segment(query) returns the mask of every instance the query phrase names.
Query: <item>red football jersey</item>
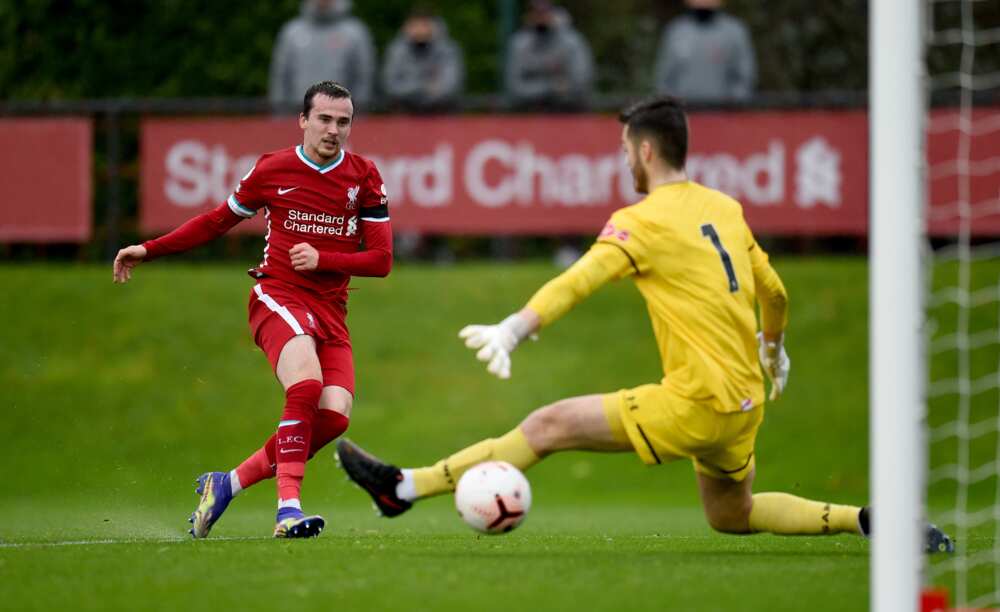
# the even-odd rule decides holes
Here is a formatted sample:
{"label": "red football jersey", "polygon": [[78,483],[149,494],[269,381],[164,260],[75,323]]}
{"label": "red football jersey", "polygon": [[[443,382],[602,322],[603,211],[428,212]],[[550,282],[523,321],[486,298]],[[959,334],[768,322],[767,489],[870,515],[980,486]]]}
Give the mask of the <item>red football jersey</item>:
{"label": "red football jersey", "polygon": [[339,272],[321,271],[295,272],[290,263],[289,249],[297,243],[307,242],[319,251],[350,253],[357,252],[367,223],[384,223],[389,221],[386,189],[374,162],[343,150],[337,158],[322,166],[309,159],[301,145],[262,155],[243,178],[226,203],[235,215],[250,218],[263,209],[267,226],[263,259],[249,274],[256,277],[271,277],[319,292],[325,296],[345,298],[350,275]]}

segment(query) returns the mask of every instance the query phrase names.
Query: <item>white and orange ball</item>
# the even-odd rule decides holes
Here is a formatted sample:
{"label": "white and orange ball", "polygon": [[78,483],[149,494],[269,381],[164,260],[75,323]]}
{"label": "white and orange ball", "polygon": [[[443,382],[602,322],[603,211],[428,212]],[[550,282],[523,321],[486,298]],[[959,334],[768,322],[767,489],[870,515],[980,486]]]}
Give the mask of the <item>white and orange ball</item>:
{"label": "white and orange ball", "polygon": [[465,472],[460,479],[455,490],[455,503],[459,514],[468,525],[477,531],[488,534],[497,534],[506,533],[517,527],[524,519],[531,506],[531,492],[529,483],[522,473],[511,464],[501,461],[490,461],[478,464]]}

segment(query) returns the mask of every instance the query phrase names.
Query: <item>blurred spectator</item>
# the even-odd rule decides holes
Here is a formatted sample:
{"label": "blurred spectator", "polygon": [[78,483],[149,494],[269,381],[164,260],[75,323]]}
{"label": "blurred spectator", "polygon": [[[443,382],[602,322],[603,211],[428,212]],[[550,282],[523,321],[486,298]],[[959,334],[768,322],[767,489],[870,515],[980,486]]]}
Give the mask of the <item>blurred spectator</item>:
{"label": "blurred spectator", "polygon": [[687,11],[669,22],[665,27],[660,42],[655,71],[655,92],[678,96],[688,101],[711,101],[745,99],[752,95],[756,80],[756,66],[753,47],[747,28],[740,20],[721,10],[722,0],[686,0]]}
{"label": "blurred spectator", "polygon": [[375,69],[375,50],[369,30],[360,20],[350,15],[352,0],[303,0],[300,16],[287,22],[279,33],[272,56],[269,87],[269,100],[273,108],[280,110],[292,110],[302,106],[302,93],[317,81],[333,80],[347,87],[351,92],[355,107],[364,107],[371,102]]}
{"label": "blurred spectator", "polygon": [[386,56],[382,74],[382,86],[391,106],[411,111],[439,111],[454,108],[464,82],[464,68],[461,50],[449,36],[445,22],[424,8],[417,8],[411,12],[400,32],[390,44]]}
{"label": "blurred spectator", "polygon": [[593,62],[591,50],[585,39],[573,28],[569,14],[563,9],[543,0],[534,0],[525,15],[524,26],[513,35],[508,48],[505,78],[506,92],[515,108],[539,110],[577,110],[585,108],[592,90],[593,74]]}

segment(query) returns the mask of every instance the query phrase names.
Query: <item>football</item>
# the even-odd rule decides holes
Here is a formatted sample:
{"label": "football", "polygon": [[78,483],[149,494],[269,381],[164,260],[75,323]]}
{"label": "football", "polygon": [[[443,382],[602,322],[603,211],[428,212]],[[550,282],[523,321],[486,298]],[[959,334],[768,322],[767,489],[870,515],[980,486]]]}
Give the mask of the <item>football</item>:
{"label": "football", "polygon": [[508,533],[522,523],[531,505],[531,492],[529,483],[522,473],[511,464],[500,461],[491,461],[478,464],[464,473],[458,482],[455,493],[455,503],[459,514],[468,525],[477,531],[488,534]]}

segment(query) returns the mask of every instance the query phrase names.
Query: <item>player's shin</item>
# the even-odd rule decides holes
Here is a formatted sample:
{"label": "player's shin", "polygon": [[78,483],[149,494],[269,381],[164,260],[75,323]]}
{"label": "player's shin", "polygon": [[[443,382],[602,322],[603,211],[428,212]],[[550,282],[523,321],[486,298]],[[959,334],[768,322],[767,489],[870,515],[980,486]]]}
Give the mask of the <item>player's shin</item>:
{"label": "player's shin", "polygon": [[313,425],[323,384],[317,380],[305,380],[290,386],[286,391],[286,404],[277,430],[275,442],[278,486],[279,508],[293,508],[301,510],[299,501],[302,480],[305,472],[305,465],[310,447]]}
{"label": "player's shin", "polygon": [[753,532],[764,532],[783,535],[818,535],[844,533],[853,533],[860,534],[859,517],[860,507],[841,505],[809,500],[784,493],[760,493],[753,495],[753,504],[749,519],[750,527]]}
{"label": "player's shin", "polygon": [[519,426],[501,437],[483,440],[439,461],[432,466],[410,470],[403,470],[404,481],[397,490],[397,494],[406,501],[452,492],[462,474],[470,468],[484,461],[506,461],[523,471],[537,463],[540,459],[530,446]]}

